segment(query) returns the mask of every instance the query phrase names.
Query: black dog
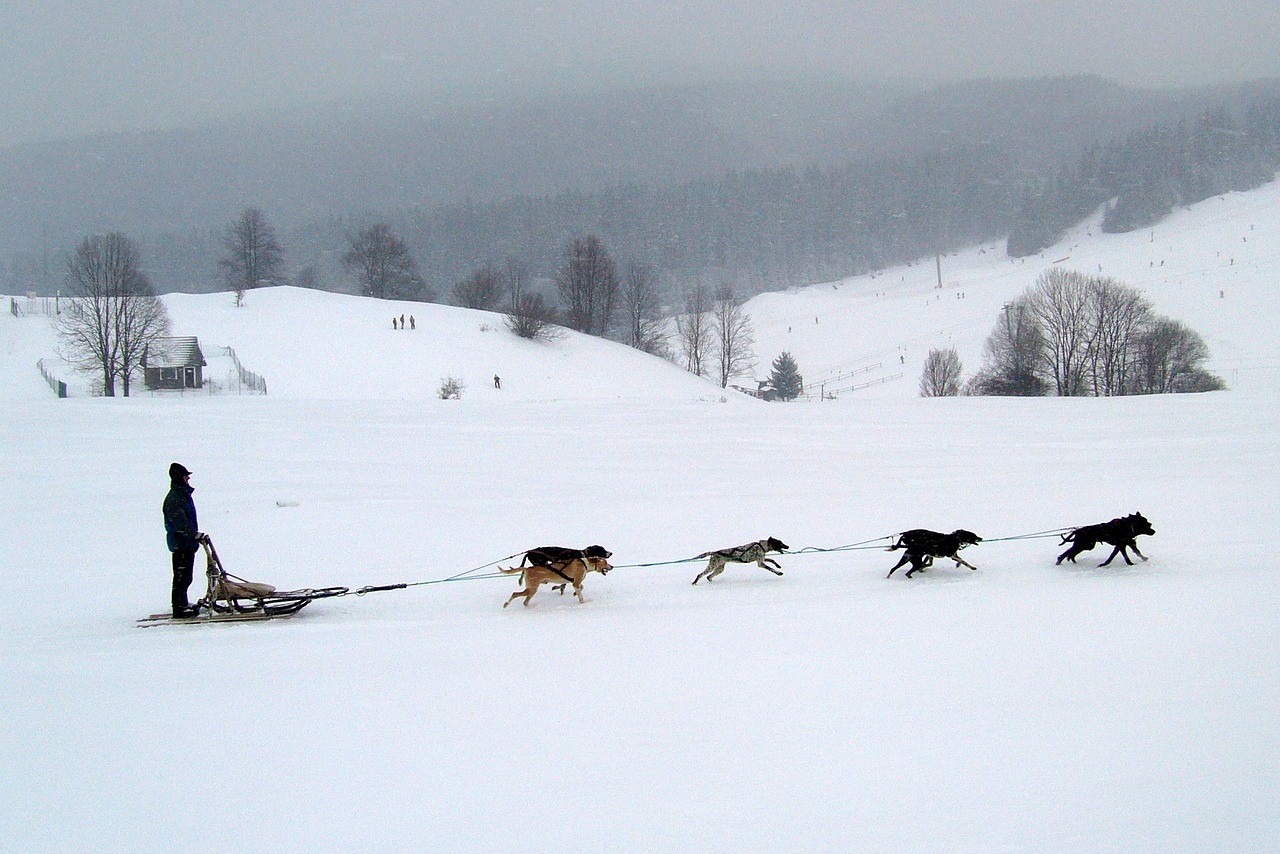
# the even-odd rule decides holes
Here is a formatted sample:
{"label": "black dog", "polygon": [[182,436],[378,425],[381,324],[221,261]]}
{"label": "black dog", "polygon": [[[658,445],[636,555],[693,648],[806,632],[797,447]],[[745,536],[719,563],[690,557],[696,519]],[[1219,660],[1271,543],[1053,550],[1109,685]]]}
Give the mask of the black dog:
{"label": "black dog", "polygon": [[[558,576],[565,579],[566,583],[571,581],[566,572],[567,567],[575,560],[582,560],[585,564],[587,558],[607,559],[613,555],[601,545],[592,545],[582,549],[578,549],[556,546],[537,547],[526,552],[519,566],[523,569],[526,565],[548,569]],[[554,587],[563,595],[565,588],[565,584],[561,584]]]}
{"label": "black dog", "polygon": [[549,546],[532,549],[525,553],[520,566],[530,565],[554,569],[558,564],[566,564],[575,559],[582,559],[594,557],[607,559],[612,556],[612,552],[599,545],[591,545],[582,550],[556,546]]}
{"label": "black dog", "polygon": [[1144,561],[1148,560],[1137,547],[1136,535],[1154,535],[1155,531],[1150,522],[1138,512],[1126,516],[1113,519],[1108,522],[1077,528],[1062,536],[1062,543],[1073,543],[1068,549],[1058,556],[1055,566],[1067,559],[1074,563],[1076,556],[1095,547],[1100,543],[1105,543],[1114,547],[1113,553],[1099,566],[1107,566],[1118,554],[1123,556],[1128,565],[1133,565],[1125,549],[1131,549]]}
{"label": "black dog", "polygon": [[958,556],[958,551],[964,547],[983,541],[980,537],[969,531],[958,529],[949,534],[944,534],[922,529],[915,529],[900,534],[897,542],[887,549],[891,551],[902,548],[906,550],[900,561],[891,569],[886,577],[890,577],[900,567],[909,562],[912,567],[905,573],[907,577],[932,565],[934,557],[947,557],[972,570],[978,569]]}

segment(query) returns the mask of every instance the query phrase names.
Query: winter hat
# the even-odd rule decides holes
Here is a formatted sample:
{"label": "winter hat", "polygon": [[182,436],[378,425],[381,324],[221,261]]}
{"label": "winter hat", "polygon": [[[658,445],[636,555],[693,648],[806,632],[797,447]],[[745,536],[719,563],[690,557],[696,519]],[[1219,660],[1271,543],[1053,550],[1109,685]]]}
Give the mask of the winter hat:
{"label": "winter hat", "polygon": [[171,480],[175,481],[180,480],[192,474],[186,467],[174,461],[169,468],[169,475]]}

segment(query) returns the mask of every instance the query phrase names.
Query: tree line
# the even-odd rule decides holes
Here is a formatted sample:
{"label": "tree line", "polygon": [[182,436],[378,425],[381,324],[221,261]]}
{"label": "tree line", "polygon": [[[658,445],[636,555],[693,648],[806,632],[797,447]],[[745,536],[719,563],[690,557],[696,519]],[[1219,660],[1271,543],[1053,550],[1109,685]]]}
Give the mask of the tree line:
{"label": "tree line", "polygon": [[1206,108],[1197,119],[1152,126],[1125,138],[1090,147],[1080,158],[1043,182],[1027,187],[1009,231],[1008,255],[1018,257],[1034,254],[1057,241],[1065,231],[1105,204],[1102,228],[1107,233],[1121,233],[1153,225],[1178,205],[1190,205],[1225,192],[1253,189],[1273,180],[1280,167],[1280,95],[1258,95],[1239,110],[1222,103]]}
{"label": "tree line", "polygon": [[920,382],[921,396],[966,394],[1010,396],[1101,396],[1212,391],[1226,387],[1220,378],[1202,367],[1211,354],[1201,335],[1178,321],[1160,315],[1138,290],[1113,279],[1054,267],[1044,272],[1032,287],[1004,307],[984,345],[984,364],[962,387],[959,356],[951,348],[930,351]]}

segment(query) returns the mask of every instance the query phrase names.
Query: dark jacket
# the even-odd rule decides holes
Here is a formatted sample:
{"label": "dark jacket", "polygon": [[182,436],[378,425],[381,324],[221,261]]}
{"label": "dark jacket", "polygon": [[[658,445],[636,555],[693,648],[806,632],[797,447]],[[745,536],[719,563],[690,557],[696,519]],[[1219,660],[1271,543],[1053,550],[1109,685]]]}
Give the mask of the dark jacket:
{"label": "dark jacket", "polygon": [[194,488],[187,484],[174,481],[163,503],[163,511],[168,549],[173,552],[198,550],[199,545],[194,535],[199,531],[196,510],[192,497]]}

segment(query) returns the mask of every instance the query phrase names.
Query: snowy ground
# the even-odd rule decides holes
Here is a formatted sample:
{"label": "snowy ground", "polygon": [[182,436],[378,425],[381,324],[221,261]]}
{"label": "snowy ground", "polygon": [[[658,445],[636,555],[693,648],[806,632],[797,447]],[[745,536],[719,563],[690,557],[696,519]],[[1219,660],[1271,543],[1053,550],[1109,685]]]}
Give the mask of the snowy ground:
{"label": "snowy ground", "polygon": [[[975,248],[943,267],[965,299],[932,293],[933,262],[751,303],[763,362],[785,343],[808,376],[886,347],[906,377],[820,404],[768,405],[730,394],[623,348],[574,336],[536,350],[509,338],[491,315],[408,304],[420,328],[391,333],[389,304],[284,289],[256,293],[237,311],[228,296],[168,298],[179,332],[235,349],[247,367],[266,376],[272,395],[53,399],[33,365],[54,347],[45,321],[0,315],[0,514],[7,535],[0,539],[0,850],[1273,850],[1280,835],[1280,592],[1270,560],[1280,519],[1276,320],[1280,315],[1280,194],[1273,188],[1207,202],[1155,231],[1180,279],[1140,279],[1142,238],[1080,234],[1026,266]],[[949,334],[972,370],[995,311],[1064,254],[1146,288],[1159,309],[1205,333],[1232,391],[1208,395],[1100,400],[918,399],[912,395],[925,351]],[[192,467],[201,519],[231,571],[285,588],[436,580],[542,543],[608,545],[619,569],[587,580],[587,605],[541,591],[530,608],[500,608],[515,583],[482,579],[316,602],[293,619],[262,624],[136,629],[132,619],[165,606],[168,570],[159,511],[169,461]],[[773,534],[797,548],[847,545],[915,527],[969,528],[992,540],[1139,511],[1159,532],[1140,543],[1150,562],[1098,570],[1101,548],[1073,567],[1055,567],[1056,539],[986,542],[966,552],[978,572],[940,566],[916,578],[883,578],[896,556],[876,549],[782,556],[785,577],[733,566],[713,584],[689,585],[700,563],[639,567]],[[433,396],[446,374],[468,383],[461,402]],[[1258,254],[1208,266],[1231,238]]]}

